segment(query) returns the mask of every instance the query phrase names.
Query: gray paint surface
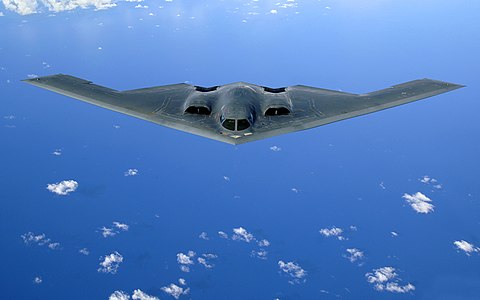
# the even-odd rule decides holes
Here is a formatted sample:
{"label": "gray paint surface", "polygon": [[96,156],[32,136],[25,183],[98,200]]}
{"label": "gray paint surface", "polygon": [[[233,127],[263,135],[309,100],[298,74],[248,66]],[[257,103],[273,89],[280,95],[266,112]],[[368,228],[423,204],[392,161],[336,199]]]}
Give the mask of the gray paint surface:
{"label": "gray paint surface", "polygon": [[[203,91],[190,84],[176,84],[125,91],[118,91],[97,85],[89,81],[67,75],[60,74],[23,80],[27,83],[99,106],[169,127],[223,142],[236,145],[287,133],[303,130],[370,113],[430,97],[464,87],[460,85],[428,79],[416,80],[393,86],[389,88],[365,94],[354,94],[299,85],[287,87],[283,90],[273,91],[258,85],[240,82],[220,86],[210,91]],[[252,125],[247,129],[240,131],[230,131],[223,127],[221,122],[225,119],[248,119]],[[208,108],[210,115],[203,115],[186,113],[186,109],[191,106]],[[270,108],[285,108],[291,112],[287,115],[266,116],[265,112]]]}

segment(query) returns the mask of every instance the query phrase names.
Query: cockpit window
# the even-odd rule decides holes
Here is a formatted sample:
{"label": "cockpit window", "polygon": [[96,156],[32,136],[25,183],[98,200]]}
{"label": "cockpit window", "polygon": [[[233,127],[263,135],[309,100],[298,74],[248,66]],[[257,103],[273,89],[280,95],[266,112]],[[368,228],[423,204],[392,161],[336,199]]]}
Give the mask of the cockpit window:
{"label": "cockpit window", "polygon": [[246,119],[241,119],[237,120],[237,131],[241,131],[246,129],[250,127],[250,122]]}
{"label": "cockpit window", "polygon": [[233,119],[225,119],[222,124],[223,127],[229,130],[234,131],[235,131],[235,120]]}

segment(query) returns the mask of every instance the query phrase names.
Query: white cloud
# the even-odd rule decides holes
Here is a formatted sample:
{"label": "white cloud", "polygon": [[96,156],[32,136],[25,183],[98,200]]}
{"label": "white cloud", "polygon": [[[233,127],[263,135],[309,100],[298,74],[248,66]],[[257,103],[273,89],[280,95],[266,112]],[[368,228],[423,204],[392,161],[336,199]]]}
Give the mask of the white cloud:
{"label": "white cloud", "polygon": [[223,176],[224,180],[226,181],[230,181],[230,177],[226,176]]}
{"label": "white cloud", "polygon": [[438,184],[438,180],[427,175],[426,175],[419,179],[419,181],[425,184],[429,184],[433,185],[433,187],[437,189],[441,189],[442,187],[442,185],[440,184]]}
{"label": "white cloud", "polygon": [[4,15],[4,13],[2,12],[0,12],[0,17],[3,17]]}
{"label": "white cloud", "polygon": [[271,148],[270,146],[270,150],[275,151],[273,152],[278,152],[282,150],[280,147],[276,146],[272,146]]}
{"label": "white cloud", "polygon": [[206,260],[206,259],[202,257],[198,257],[198,259],[197,259],[199,264],[203,265],[206,268],[213,268],[214,266],[213,264],[209,264]]}
{"label": "white cloud", "polygon": [[[111,228],[103,226],[104,227],[100,228],[102,236],[105,238],[114,236],[118,234],[120,232],[113,229],[115,228]],[[129,227],[129,225],[119,222],[116,221],[112,222],[113,226],[123,231],[128,231]]]}
{"label": "white cloud", "polygon": [[401,197],[405,199],[407,199],[406,200],[416,212],[426,214],[432,212],[434,209],[434,205],[429,202],[433,201],[425,195],[420,192],[415,193],[410,195],[406,193]]}
{"label": "white cloud", "polygon": [[48,184],[47,187],[48,190],[59,195],[66,195],[70,193],[75,191],[78,187],[78,182],[77,182],[73,180],[65,180],[60,182],[52,184]]}
{"label": "white cloud", "polygon": [[398,233],[393,231],[391,233],[392,237],[397,237],[398,235]]}
{"label": "white cloud", "polygon": [[103,257],[100,258],[101,262],[100,263],[100,267],[96,270],[99,272],[114,274],[116,273],[119,267],[120,263],[124,262],[123,261],[123,257],[119,252],[115,251],[115,252],[102,258]]}
{"label": "white cloud", "polygon": [[336,236],[339,240],[343,240],[346,239],[342,236],[343,230],[344,229],[340,228],[333,226],[335,227],[329,228],[324,228],[319,230],[319,233],[326,237]]}
{"label": "white cloud", "polygon": [[288,282],[293,283],[299,283],[302,278],[304,282],[307,274],[308,273],[297,264],[293,262],[285,262],[281,260],[278,263],[280,270],[287,274],[294,279]]}
{"label": "white cloud", "polygon": [[129,227],[129,225],[115,221],[114,220],[113,224],[115,227],[123,231],[128,231]]}
{"label": "white cloud", "polygon": [[104,226],[105,227],[100,228],[102,234],[104,238],[110,237],[113,236],[114,236],[118,233],[111,228],[108,228]]}
{"label": "white cloud", "polygon": [[124,176],[134,176],[138,175],[138,170],[136,169],[128,169],[128,170],[124,172]]}
{"label": "white cloud", "polygon": [[88,249],[87,248],[83,248],[79,250],[79,254],[80,253],[84,255],[89,255],[90,253]]}
{"label": "white cloud", "polygon": [[161,290],[177,299],[182,295],[184,295],[188,294],[189,290],[189,288],[184,289],[184,288],[178,286],[172,283],[168,286],[162,287]]}
{"label": "white cloud", "polygon": [[180,285],[186,285],[186,280],[182,278],[178,278],[180,279],[178,280]]}
{"label": "white cloud", "polygon": [[346,250],[349,255],[344,256],[351,261],[350,262],[354,263],[355,262],[364,258],[364,253],[358,249],[354,248],[348,248]]}
{"label": "white cloud", "polygon": [[6,9],[9,10],[14,11],[22,15],[33,14],[31,13],[36,13],[38,5],[37,1],[35,0],[3,0],[3,4],[4,4]]}
{"label": "white cloud", "polygon": [[60,247],[60,243],[56,242],[52,242],[54,243],[49,243],[48,245],[48,249],[49,248],[53,250],[59,249]]}
{"label": "white cloud", "polygon": [[254,257],[256,257],[260,259],[266,260],[267,258],[268,252],[266,250],[262,249],[261,249],[258,251],[252,250],[251,252],[251,256]]}
{"label": "white cloud", "polygon": [[47,238],[45,234],[41,234],[37,235],[31,232],[30,232],[23,234],[21,237],[23,240],[25,244],[29,245],[33,244],[37,244],[39,246],[46,246],[50,249],[52,250],[56,250],[60,248],[60,243],[56,242],[52,242],[50,238]]}
{"label": "white cloud", "polygon": [[226,234],[226,233],[222,231],[218,231],[218,234],[221,238],[228,239],[228,234]]}
{"label": "white cloud", "polygon": [[195,252],[191,251],[190,250],[187,254],[181,253],[181,252],[177,254],[177,262],[180,264],[187,265],[191,265],[194,263],[192,259],[196,255]]}
{"label": "white cloud", "polygon": [[242,240],[246,242],[250,242],[250,241],[254,240],[254,238],[252,234],[247,232],[247,230],[242,227],[238,227],[240,228],[234,228],[233,231],[234,233],[232,237],[233,240]]}
{"label": "white cloud", "polygon": [[268,240],[264,239],[261,240],[256,243],[261,247],[266,247],[270,246],[270,242]]}
{"label": "white cloud", "polygon": [[405,293],[416,290],[415,289],[415,286],[409,283],[407,285],[401,286],[398,283],[394,282],[390,282],[386,284],[385,289],[387,291],[397,293]]}
{"label": "white cloud", "polygon": [[204,267],[209,269],[214,267],[214,264],[210,263],[208,260],[214,259],[217,258],[217,255],[213,254],[208,254],[202,254],[202,257],[198,257],[197,259],[198,263],[204,266]]}
{"label": "white cloud", "polygon": [[474,252],[480,252],[480,248],[476,247],[472,244],[464,240],[459,240],[461,241],[454,241],[454,245],[458,248],[457,249],[464,251],[466,255],[469,255]]}
{"label": "white cloud", "polygon": [[401,280],[396,272],[395,268],[391,267],[381,267],[383,268],[375,269],[369,273],[365,274],[367,281],[373,285],[375,290],[380,291],[385,291],[397,293],[404,293],[409,292],[415,290],[415,286],[409,283],[403,286],[399,284]]}
{"label": "white cloud", "polygon": [[279,12],[275,9],[273,9],[269,11],[271,12],[269,13],[273,14],[277,14]]}
{"label": "white cloud", "polygon": [[43,9],[47,9],[48,11],[59,12],[71,10],[78,8],[82,8],[83,9],[91,7],[95,8],[95,10],[100,10],[115,7],[116,5],[116,0],[2,0],[4,5],[6,9],[10,10],[22,15],[26,15],[41,12]]}
{"label": "white cloud", "polygon": [[132,297],[133,300],[159,300],[159,298],[154,296],[151,296],[145,293],[139,289],[135,289],[137,290],[134,290]]}
{"label": "white cloud", "polygon": [[202,232],[199,236],[199,238],[205,240],[209,240],[208,234],[206,232]]}
{"label": "white cloud", "polygon": [[62,149],[57,149],[53,151],[52,154],[53,155],[58,156],[62,155]]}
{"label": "white cloud", "polygon": [[43,281],[41,277],[39,276],[38,276],[34,278],[33,283],[36,284],[41,284]]}
{"label": "white cloud", "polygon": [[8,120],[12,120],[16,118],[14,115],[7,115],[3,117],[4,119]]}
{"label": "white cloud", "polygon": [[115,291],[109,296],[109,300],[129,300],[130,298],[130,296],[124,292],[122,291]]}

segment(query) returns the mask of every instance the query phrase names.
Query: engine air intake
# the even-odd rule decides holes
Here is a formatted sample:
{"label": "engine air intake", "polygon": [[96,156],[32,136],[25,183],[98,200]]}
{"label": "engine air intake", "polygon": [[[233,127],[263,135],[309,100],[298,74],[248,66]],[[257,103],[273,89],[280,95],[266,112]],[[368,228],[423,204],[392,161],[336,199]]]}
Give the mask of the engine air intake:
{"label": "engine air intake", "polygon": [[217,90],[219,86],[208,87],[194,86],[195,90],[199,92],[210,92],[215,91]]}
{"label": "engine air intake", "polygon": [[185,113],[191,114],[206,115],[210,115],[211,112],[209,108],[204,106],[189,106],[185,111]]}
{"label": "engine air intake", "polygon": [[270,107],[272,108],[268,108],[265,112],[265,116],[273,116],[284,115],[288,115],[290,114],[290,110],[285,107]]}

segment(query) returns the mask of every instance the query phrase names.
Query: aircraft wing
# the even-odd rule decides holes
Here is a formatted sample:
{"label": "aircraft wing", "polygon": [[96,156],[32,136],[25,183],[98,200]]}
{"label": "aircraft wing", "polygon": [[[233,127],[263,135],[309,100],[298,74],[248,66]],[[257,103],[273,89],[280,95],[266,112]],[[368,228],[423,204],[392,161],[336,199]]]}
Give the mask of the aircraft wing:
{"label": "aircraft wing", "polygon": [[216,128],[215,120],[206,116],[190,115],[184,113],[184,105],[185,101],[194,90],[194,86],[187,84],[176,84],[147,88],[125,91],[119,91],[96,85],[89,81],[68,75],[60,74],[23,80],[26,82],[39,87],[49,90],[108,109],[129,115],[165,126],[194,134],[228,143],[232,143],[231,139],[218,133],[219,132],[212,128]]}
{"label": "aircraft wing", "polygon": [[389,88],[365,94],[353,94],[299,85],[287,87],[285,91],[292,107],[291,113],[287,115],[266,117],[261,123],[254,126],[255,134],[241,139],[237,143],[242,143],[287,133],[303,130],[354,117],[367,114],[400,105],[448,92],[463,87],[462,85],[427,79],[421,79],[393,86]]}

